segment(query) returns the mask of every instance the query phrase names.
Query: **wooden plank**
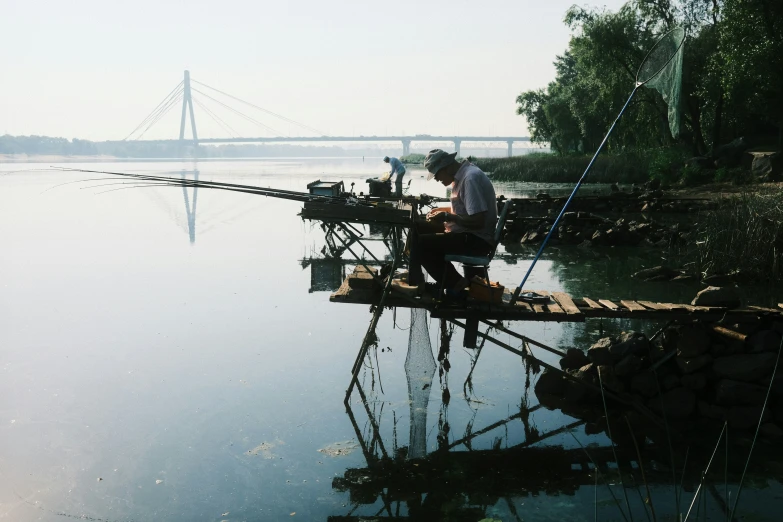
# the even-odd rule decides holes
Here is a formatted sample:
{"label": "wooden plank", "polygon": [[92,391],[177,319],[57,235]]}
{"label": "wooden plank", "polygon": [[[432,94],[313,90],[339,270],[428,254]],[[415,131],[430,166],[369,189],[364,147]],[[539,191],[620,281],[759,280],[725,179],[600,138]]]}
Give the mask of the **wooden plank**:
{"label": "wooden plank", "polygon": [[652,302],[648,301],[638,301],[638,303],[645,307],[650,309],[653,310],[667,310],[668,308],[659,303]]}
{"label": "wooden plank", "polygon": [[607,300],[600,299],[598,302],[611,310],[616,311],[619,307],[611,301]]}
{"label": "wooden plank", "polygon": [[560,306],[567,314],[581,314],[581,312],[568,294],[561,292],[553,292],[552,296],[555,300]]}
{"label": "wooden plank", "polygon": [[529,312],[533,312],[533,310],[529,304],[521,301],[517,301],[514,306],[523,308],[524,310]]}
{"label": "wooden plank", "polygon": [[552,313],[561,314],[565,314],[565,311],[556,303],[552,303],[548,305],[546,305],[549,312]]}
{"label": "wooden plank", "polygon": [[647,311],[644,306],[643,306],[639,304],[635,301],[629,300],[621,300],[620,303],[631,311]]}
{"label": "wooden plank", "polygon": [[545,306],[543,305],[538,304],[534,304],[533,307],[534,311],[537,313],[546,313]]}
{"label": "wooden plank", "polygon": [[593,300],[586,297],[583,298],[583,299],[591,309],[595,309],[599,310],[604,308],[599,304]]}

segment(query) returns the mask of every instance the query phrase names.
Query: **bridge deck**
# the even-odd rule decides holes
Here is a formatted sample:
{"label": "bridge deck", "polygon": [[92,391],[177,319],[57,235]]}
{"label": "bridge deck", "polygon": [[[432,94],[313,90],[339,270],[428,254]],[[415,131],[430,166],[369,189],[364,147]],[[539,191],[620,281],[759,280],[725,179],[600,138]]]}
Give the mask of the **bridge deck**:
{"label": "bridge deck", "polygon": [[[418,308],[427,309],[434,318],[533,321],[583,322],[588,318],[630,318],[650,320],[687,320],[700,319],[708,321],[726,320],[732,322],[745,322],[756,321],[761,316],[783,317],[783,310],[754,306],[732,309],[720,307],[693,306],[689,304],[661,303],[642,300],[612,300],[584,297],[574,297],[562,292],[534,291],[551,298],[547,304],[531,304],[519,301],[511,305],[511,292],[506,288],[502,303],[488,303],[469,299],[465,301],[438,301],[429,289],[421,296],[412,296],[393,289],[385,301],[386,306]],[[330,296],[330,302],[372,305],[378,303],[382,290],[371,275],[360,268],[345,279],[340,288]]]}

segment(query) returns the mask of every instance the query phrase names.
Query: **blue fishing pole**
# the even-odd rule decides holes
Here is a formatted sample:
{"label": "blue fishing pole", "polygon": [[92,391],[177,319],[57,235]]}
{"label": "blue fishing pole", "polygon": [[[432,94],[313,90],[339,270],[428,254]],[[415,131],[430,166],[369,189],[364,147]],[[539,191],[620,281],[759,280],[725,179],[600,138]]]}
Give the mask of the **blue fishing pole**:
{"label": "blue fishing pole", "polygon": [[641,84],[635,87],[598,148],[573,190],[547,234],[525,275],[522,281],[515,290],[510,303],[512,305],[516,302],[528,278],[534,267],[544,250],[549,240],[567,209],[593,165],[596,159],[604,147],[610,135],[636,93]]}
{"label": "blue fishing pole", "polygon": [[[543,241],[538,251],[520,284],[515,290],[510,302],[511,306],[517,301],[524,286],[536,263],[542,254],[550,238],[556,229],[562,217],[594,164],[596,159],[604,148],[610,136],[638,90],[642,86],[659,76],[670,63],[674,57],[681,53],[686,34],[682,28],[675,28],[661,37],[646,55],[637,72],[635,85],[633,90],[605,136],[550,229]],[[676,81],[680,81],[678,75]]]}

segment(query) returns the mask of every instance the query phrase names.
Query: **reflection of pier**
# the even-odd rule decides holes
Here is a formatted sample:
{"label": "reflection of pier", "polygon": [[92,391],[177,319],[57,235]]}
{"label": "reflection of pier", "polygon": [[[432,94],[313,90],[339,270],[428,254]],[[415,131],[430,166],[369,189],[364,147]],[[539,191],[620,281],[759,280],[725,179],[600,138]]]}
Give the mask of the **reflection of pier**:
{"label": "reflection of pier", "polygon": [[345,268],[346,264],[354,264],[354,261],[349,261],[338,258],[305,258],[300,261],[302,268],[310,268],[311,282],[309,292],[326,291],[332,291],[339,287],[345,276]]}
{"label": "reflection of pier", "polygon": [[[428,453],[426,443],[428,405],[435,366],[427,329],[427,314],[421,310],[412,310],[411,329],[405,367],[408,384],[410,411],[410,434],[407,446],[400,447],[392,454],[381,433],[381,421],[361,385],[356,385],[368,429],[363,432],[349,401],[346,410],[367,463],[366,467],[349,469],[341,476],[333,479],[332,486],[335,490],[348,493],[353,506],[348,514],[328,517],[330,521],[359,521],[367,517],[430,520],[440,520],[445,510],[449,510],[451,520],[479,520],[487,516],[487,509],[503,499],[512,509],[518,499],[533,495],[573,495],[581,486],[595,486],[597,473],[604,478],[613,477],[618,465],[624,469],[639,468],[636,456],[620,448],[614,449],[609,445],[571,448],[544,445],[545,442],[585,424],[585,420],[576,420],[541,433],[531,421],[531,415],[543,406],[521,407],[518,412],[478,429],[474,429],[470,421],[463,436],[451,440],[446,416],[447,402],[442,404],[438,422],[438,448]],[[646,478],[649,483],[665,484],[672,479],[669,472],[648,466]],[[522,440],[511,442],[507,428],[521,423],[524,436]],[[355,514],[362,506],[373,509],[373,514]],[[624,448],[631,447],[626,438]]]}

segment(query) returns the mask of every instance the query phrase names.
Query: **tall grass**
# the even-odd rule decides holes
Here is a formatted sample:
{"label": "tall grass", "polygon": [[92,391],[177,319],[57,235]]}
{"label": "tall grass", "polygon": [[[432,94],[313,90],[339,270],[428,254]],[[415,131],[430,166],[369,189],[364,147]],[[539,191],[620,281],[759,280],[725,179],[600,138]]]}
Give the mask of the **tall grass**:
{"label": "tall grass", "polygon": [[[473,162],[480,168],[491,175],[493,180],[553,183],[577,183],[590,161],[591,156],[560,156],[544,153],[532,153],[522,156],[507,158],[478,158]],[[641,152],[609,156],[599,156],[585,182],[600,183],[641,183],[649,180],[650,154]]]}
{"label": "tall grass", "polygon": [[696,244],[697,261],[701,271],[708,274],[726,274],[736,271],[759,280],[779,279],[783,257],[783,190],[778,189],[762,192],[745,192],[733,197],[718,209],[706,212],[700,218],[700,237]]}

